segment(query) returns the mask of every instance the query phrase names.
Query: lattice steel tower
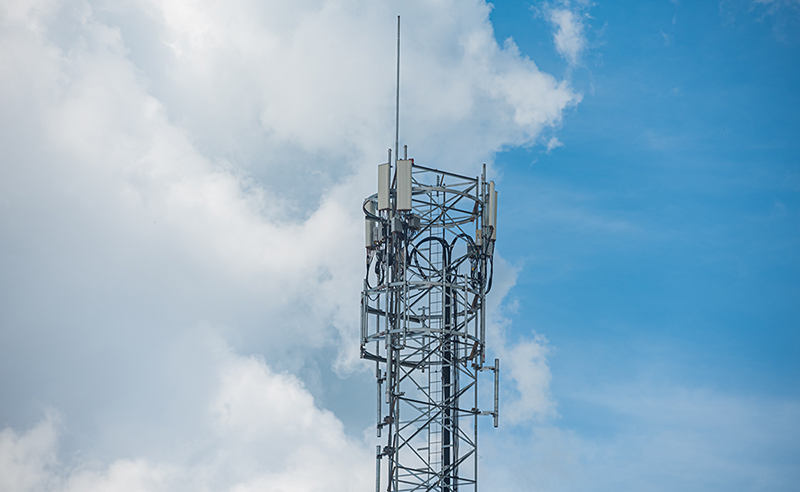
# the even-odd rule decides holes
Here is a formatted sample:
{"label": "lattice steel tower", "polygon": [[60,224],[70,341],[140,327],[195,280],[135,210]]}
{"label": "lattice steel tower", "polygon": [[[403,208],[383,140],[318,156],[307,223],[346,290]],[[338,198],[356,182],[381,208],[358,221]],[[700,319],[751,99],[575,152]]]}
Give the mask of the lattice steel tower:
{"label": "lattice steel tower", "polygon": [[[389,162],[378,166],[378,192],[364,200],[367,273],[361,298],[361,357],[376,361],[378,438],[376,465],[376,492],[383,486],[388,492],[413,491],[477,491],[478,455],[478,416],[491,414],[497,427],[499,361],[495,358],[493,367],[486,365],[486,295],[491,288],[496,227],[497,194],[493,183],[485,180],[485,165],[481,177],[470,177],[418,165],[412,159],[392,160],[389,151]],[[493,410],[479,411],[478,380],[482,371],[493,372],[494,394]]]}

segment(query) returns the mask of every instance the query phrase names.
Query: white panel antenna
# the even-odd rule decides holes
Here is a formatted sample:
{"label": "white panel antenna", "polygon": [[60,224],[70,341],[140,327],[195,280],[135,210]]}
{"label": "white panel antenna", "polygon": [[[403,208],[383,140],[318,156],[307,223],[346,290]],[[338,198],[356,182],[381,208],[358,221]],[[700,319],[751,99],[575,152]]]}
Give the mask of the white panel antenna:
{"label": "white panel antenna", "polygon": [[391,209],[390,196],[391,163],[385,163],[378,166],[378,193],[377,198],[378,206],[378,210],[382,211]]}
{"label": "white panel antenna", "polygon": [[405,159],[397,161],[397,211],[410,211],[412,208],[412,161]]}

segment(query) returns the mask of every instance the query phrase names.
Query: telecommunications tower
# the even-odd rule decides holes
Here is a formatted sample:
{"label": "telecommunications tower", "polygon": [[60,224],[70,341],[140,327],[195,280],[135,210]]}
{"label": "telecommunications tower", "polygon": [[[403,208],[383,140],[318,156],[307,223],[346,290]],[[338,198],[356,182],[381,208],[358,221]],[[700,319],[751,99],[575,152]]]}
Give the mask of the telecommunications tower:
{"label": "telecommunications tower", "polygon": [[[499,359],[486,365],[486,296],[492,287],[492,262],[496,233],[497,193],[493,182],[486,180],[484,165],[481,177],[470,177],[417,164],[405,154],[403,159],[397,159],[397,133],[393,163],[390,149],[388,162],[378,165],[378,191],[364,200],[367,272],[361,302],[360,357],[376,361],[377,395],[377,435],[381,443],[376,448],[376,492],[424,491],[449,492],[478,491],[478,417],[492,415],[495,428],[498,424]],[[478,384],[481,372],[490,372],[493,377],[494,397],[492,410],[480,411]],[[399,88],[399,20],[398,16],[398,84]]]}

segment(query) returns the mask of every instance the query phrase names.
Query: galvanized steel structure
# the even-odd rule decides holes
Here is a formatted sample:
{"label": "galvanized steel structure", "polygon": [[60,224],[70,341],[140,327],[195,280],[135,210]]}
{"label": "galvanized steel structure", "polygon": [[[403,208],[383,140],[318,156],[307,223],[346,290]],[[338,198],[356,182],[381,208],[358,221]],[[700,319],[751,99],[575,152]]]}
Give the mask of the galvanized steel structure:
{"label": "galvanized steel structure", "polygon": [[[481,177],[469,177],[416,164],[412,158],[392,161],[390,150],[388,163],[378,165],[378,192],[364,200],[367,273],[362,294],[360,343],[362,358],[376,361],[377,396],[377,428],[376,491],[384,487],[388,492],[415,491],[478,491],[478,420],[481,415],[491,415],[498,426],[498,388],[499,362],[496,358],[493,365],[486,365],[486,295],[492,287],[492,262],[496,232],[497,195],[493,182],[486,182],[485,165]],[[488,411],[479,410],[478,376],[486,370],[493,376],[494,398]]]}

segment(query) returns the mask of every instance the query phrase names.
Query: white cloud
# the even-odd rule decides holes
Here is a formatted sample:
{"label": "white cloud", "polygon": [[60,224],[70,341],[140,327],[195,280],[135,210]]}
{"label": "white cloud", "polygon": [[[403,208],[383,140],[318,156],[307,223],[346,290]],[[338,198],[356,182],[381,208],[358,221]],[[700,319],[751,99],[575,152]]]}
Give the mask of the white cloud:
{"label": "white cloud", "polygon": [[[254,2],[86,1],[32,2],[6,1],[0,11],[0,205],[0,319],[3,341],[0,347],[0,415],[15,429],[32,427],[31,416],[45,403],[59,409],[70,431],[59,441],[56,420],[46,420],[27,434],[3,433],[12,490],[177,489],[194,470],[215,483],[247,490],[277,484],[296,490],[313,489],[317,482],[299,478],[298,456],[328,455],[318,471],[344,490],[361,479],[362,449],[347,437],[338,419],[315,404],[296,376],[312,365],[311,356],[334,363],[341,374],[358,369],[355,338],[363,259],[360,203],[374,189],[375,167],[393,140],[394,6],[378,2]],[[535,143],[543,129],[560,124],[563,112],[581,99],[567,83],[541,71],[510,42],[500,47],[493,38],[488,5],[417,2],[399,7],[404,20],[402,134],[418,161],[473,174],[503,146]],[[224,338],[239,353],[260,353],[273,369],[257,359],[232,357],[228,363],[206,347],[208,331]],[[274,442],[295,439],[297,446],[277,457]],[[251,462],[255,456],[272,457],[278,469]],[[263,428],[266,414],[282,426]],[[196,411],[213,401],[209,415]]]}
{"label": "white cloud", "polygon": [[57,464],[56,451],[57,432],[56,427],[59,416],[52,410],[47,413],[44,420],[35,427],[21,435],[9,428],[0,431],[0,490],[7,491],[15,491],[42,490],[49,486],[52,479],[48,477],[46,471],[53,468]]}
{"label": "white cloud", "polygon": [[64,492],[102,492],[106,491],[123,492],[157,492],[170,490],[171,482],[177,470],[162,466],[152,465],[142,460],[118,460],[110,464],[106,469],[95,471],[86,470],[76,471],[69,475],[60,485],[45,490]]}
{"label": "white cloud", "polygon": [[0,489],[12,492],[42,491],[65,492],[115,491],[122,492],[186,490],[344,491],[367,488],[372,480],[369,454],[366,445],[348,438],[340,421],[328,411],[318,408],[312,397],[296,377],[273,372],[263,361],[253,357],[241,357],[222,349],[217,351],[216,364],[218,386],[205,411],[200,407],[194,411],[203,416],[199,427],[195,430],[187,460],[157,462],[144,458],[117,458],[106,465],[89,461],[67,465],[56,459],[60,424],[56,414],[51,413],[34,428],[19,435],[8,428],[0,432]]}
{"label": "white cloud", "polygon": [[585,48],[586,44],[582,14],[578,9],[573,10],[566,6],[559,8],[550,8],[546,12],[549,21],[553,24],[555,31],[553,35],[556,48],[560,55],[571,64],[574,65],[579,61],[581,55]]}
{"label": "white cloud", "polygon": [[[152,3],[116,6],[75,1],[52,10],[44,19],[32,14],[43,9],[11,5],[28,15],[3,37],[7,86],[2,96],[7,115],[26,115],[16,123],[27,141],[24,145],[7,132],[9,152],[19,154],[19,165],[5,167],[7,188],[26,192],[14,200],[27,204],[45,199],[60,210],[59,222],[71,221],[99,251],[139,255],[143,238],[153,248],[178,254],[185,267],[234,283],[248,277],[265,303],[276,310],[293,302],[311,302],[303,311],[318,318],[302,322],[305,343],[317,344],[319,325],[333,322],[345,337],[356,317],[344,314],[356,300],[360,262],[358,208],[361,196],[371,192],[375,163],[383,157],[382,135],[390,136],[391,74],[369,78],[386,55],[371,41],[387,37],[374,20],[386,7],[373,7],[353,18],[333,4],[306,3],[296,9],[243,3],[239,5]],[[568,85],[540,72],[511,45],[499,49],[492,37],[486,5],[460,11],[457,23],[433,40],[453,46],[408,44],[406,65],[426,67],[426,77],[406,76],[408,106],[420,108],[403,119],[424,155],[444,157],[458,168],[487,157],[504,145],[533,141],[543,127],[559,123],[563,109],[579,101]],[[180,48],[166,66],[135,65],[138,30],[99,19],[142,14],[168,54]],[[57,231],[36,222],[36,240],[62,241]],[[299,220],[291,212],[295,196],[314,197]],[[455,92],[465,96],[438,110],[428,104]],[[264,148],[264,159],[253,172],[256,157],[241,154]],[[47,26],[74,34],[55,42]],[[425,25],[407,35],[412,40],[439,26]],[[270,179],[252,180],[253,173],[286,179],[285,185]],[[311,170],[320,170],[331,179],[314,180]],[[34,240],[34,235],[19,230],[21,240]],[[59,11],[65,26],[51,24]],[[27,217],[7,215],[14,225]],[[145,256],[111,261],[148,261]],[[44,25],[41,32],[26,28],[31,24]],[[95,272],[83,272],[91,283]],[[457,46],[464,55],[451,57]],[[292,22],[274,22],[274,15]]]}
{"label": "white cloud", "polygon": [[555,416],[555,403],[550,393],[550,384],[552,379],[548,358],[550,351],[546,338],[541,335],[536,335],[531,339],[523,339],[506,348],[505,354],[503,358],[510,377],[514,382],[519,396],[506,405],[505,413],[510,424],[526,423],[533,421],[541,421],[547,418]]}
{"label": "white cloud", "polygon": [[546,150],[548,153],[557,148],[562,147],[565,145],[563,143],[559,141],[557,137],[551,137],[548,141],[546,146]]}

